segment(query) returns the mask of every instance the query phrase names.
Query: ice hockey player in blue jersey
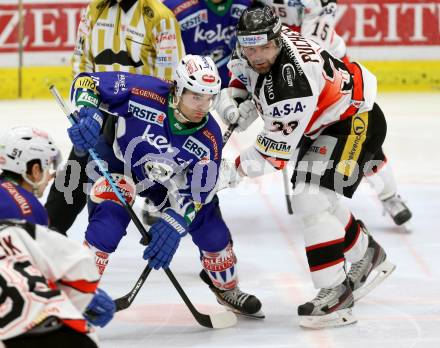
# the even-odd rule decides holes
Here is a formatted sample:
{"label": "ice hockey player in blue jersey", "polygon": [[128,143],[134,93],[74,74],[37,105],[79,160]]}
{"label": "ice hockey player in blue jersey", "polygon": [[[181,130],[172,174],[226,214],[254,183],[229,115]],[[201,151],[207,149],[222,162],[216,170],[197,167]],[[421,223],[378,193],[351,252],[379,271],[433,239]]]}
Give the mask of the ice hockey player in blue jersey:
{"label": "ice hockey player in blue jersey", "polygon": [[[93,147],[107,164],[110,173],[131,205],[137,195],[150,198],[161,211],[161,217],[149,230],[152,238],[143,255],[153,269],[167,268],[179,244],[180,238],[189,233],[200,251],[200,257],[203,268],[200,276],[215,294],[219,302],[239,314],[262,318],[261,303],[256,297],[239,290],[236,269],[236,258],[233,251],[230,233],[219,212],[217,193],[217,183],[223,146],[220,128],[209,111],[214,105],[221,83],[216,66],[210,57],[186,55],[176,67],[174,84],[152,77],[119,72],[83,73],[77,76],[72,85],[71,99],[78,108],[78,123],[67,131],[77,151],[86,151]],[[85,235],[85,243],[94,251],[97,267],[102,275],[107,265],[109,255],[115,251],[128,226],[130,218],[105,179],[96,172],[89,174],[91,185],[88,205],[89,211],[89,222]]]}
{"label": "ice hockey player in blue jersey", "polygon": [[229,80],[229,73],[227,65],[235,45],[236,40],[235,29],[242,12],[252,4],[252,0],[163,0],[164,5],[171,9],[179,22],[181,31],[182,39],[186,53],[205,56],[210,56],[214,61],[218,69],[222,82],[222,87],[227,87]]}
{"label": "ice hockey player in blue jersey", "polygon": [[59,151],[48,134],[36,128],[22,126],[20,127],[15,127],[3,132],[0,136],[0,167],[1,171],[0,178],[0,219],[12,219],[25,220],[30,223],[48,226],[48,214],[37,198],[42,196],[44,190],[52,177],[50,170],[55,168],[59,163],[60,155]]}

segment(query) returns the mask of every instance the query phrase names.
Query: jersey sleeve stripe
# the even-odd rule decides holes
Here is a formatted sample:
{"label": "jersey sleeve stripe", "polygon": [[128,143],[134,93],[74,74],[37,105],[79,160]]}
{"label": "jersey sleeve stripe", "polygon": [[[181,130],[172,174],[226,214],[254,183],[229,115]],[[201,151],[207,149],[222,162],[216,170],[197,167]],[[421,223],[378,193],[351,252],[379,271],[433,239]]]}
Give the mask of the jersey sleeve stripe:
{"label": "jersey sleeve stripe", "polygon": [[87,333],[89,331],[87,327],[87,323],[85,319],[62,319],[62,322],[67,326],[71,328],[76,331],[83,333]]}
{"label": "jersey sleeve stripe", "polygon": [[96,290],[98,285],[98,281],[92,282],[84,280],[69,281],[65,280],[60,280],[60,283],[66,286],[68,286],[78,291],[85,293],[94,293]]}

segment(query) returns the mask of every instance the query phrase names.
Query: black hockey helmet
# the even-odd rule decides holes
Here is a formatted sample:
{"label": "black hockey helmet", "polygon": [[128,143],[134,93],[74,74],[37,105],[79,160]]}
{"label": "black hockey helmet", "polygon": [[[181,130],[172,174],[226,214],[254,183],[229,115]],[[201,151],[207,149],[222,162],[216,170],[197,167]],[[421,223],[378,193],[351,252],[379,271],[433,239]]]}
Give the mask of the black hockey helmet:
{"label": "black hockey helmet", "polygon": [[236,31],[238,40],[241,46],[257,46],[266,44],[267,42],[280,36],[281,30],[281,19],[276,15],[271,7],[265,5],[262,7],[253,7],[245,9],[242,14],[237,25]]}

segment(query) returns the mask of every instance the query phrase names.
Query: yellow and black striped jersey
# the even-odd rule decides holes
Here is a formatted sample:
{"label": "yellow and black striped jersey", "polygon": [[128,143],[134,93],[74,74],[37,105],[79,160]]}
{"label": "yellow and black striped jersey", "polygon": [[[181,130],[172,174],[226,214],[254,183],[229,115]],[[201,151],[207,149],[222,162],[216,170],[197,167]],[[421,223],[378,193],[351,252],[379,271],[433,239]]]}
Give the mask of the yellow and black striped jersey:
{"label": "yellow and black striped jersey", "polygon": [[153,76],[172,81],[174,67],[184,54],[184,48],[178,23],[173,14],[160,0],[123,0],[119,3],[115,0],[92,0],[82,14],[78,29],[76,46],[72,60],[72,68],[74,76],[82,72],[122,71]]}

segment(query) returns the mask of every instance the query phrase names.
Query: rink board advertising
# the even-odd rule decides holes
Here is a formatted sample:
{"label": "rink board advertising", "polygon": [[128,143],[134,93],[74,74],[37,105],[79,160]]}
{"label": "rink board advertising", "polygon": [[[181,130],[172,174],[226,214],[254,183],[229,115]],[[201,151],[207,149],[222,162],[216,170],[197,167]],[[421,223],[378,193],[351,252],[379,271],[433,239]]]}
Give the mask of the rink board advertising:
{"label": "rink board advertising", "polygon": [[[420,61],[424,61],[424,71],[429,70],[434,75],[440,60],[440,1],[422,1],[412,0],[408,1],[378,0],[356,0],[352,1],[339,1],[337,32],[346,40],[351,58],[362,61],[376,73],[381,82],[381,68],[386,71],[387,79],[398,73],[401,66],[397,61],[406,60],[406,68],[423,71]],[[44,76],[58,74],[61,79],[70,79],[69,60],[75,45],[75,38],[81,10],[87,5],[88,1],[51,1],[24,0],[21,12],[17,1],[3,0],[0,6],[0,69],[2,73],[0,79],[3,85],[8,83],[8,89],[4,91],[4,85],[0,90],[3,98],[7,95],[14,98],[15,88],[13,84],[19,64],[19,40],[21,36],[22,52],[23,80],[27,78],[26,74],[31,74],[37,83]],[[426,76],[426,81],[419,81],[420,85],[433,83],[439,76]],[[20,13],[23,17],[23,35],[20,36]],[[38,96],[40,92],[37,87],[29,96]],[[390,81],[391,85],[399,83]],[[430,68],[426,69],[427,64]]]}

